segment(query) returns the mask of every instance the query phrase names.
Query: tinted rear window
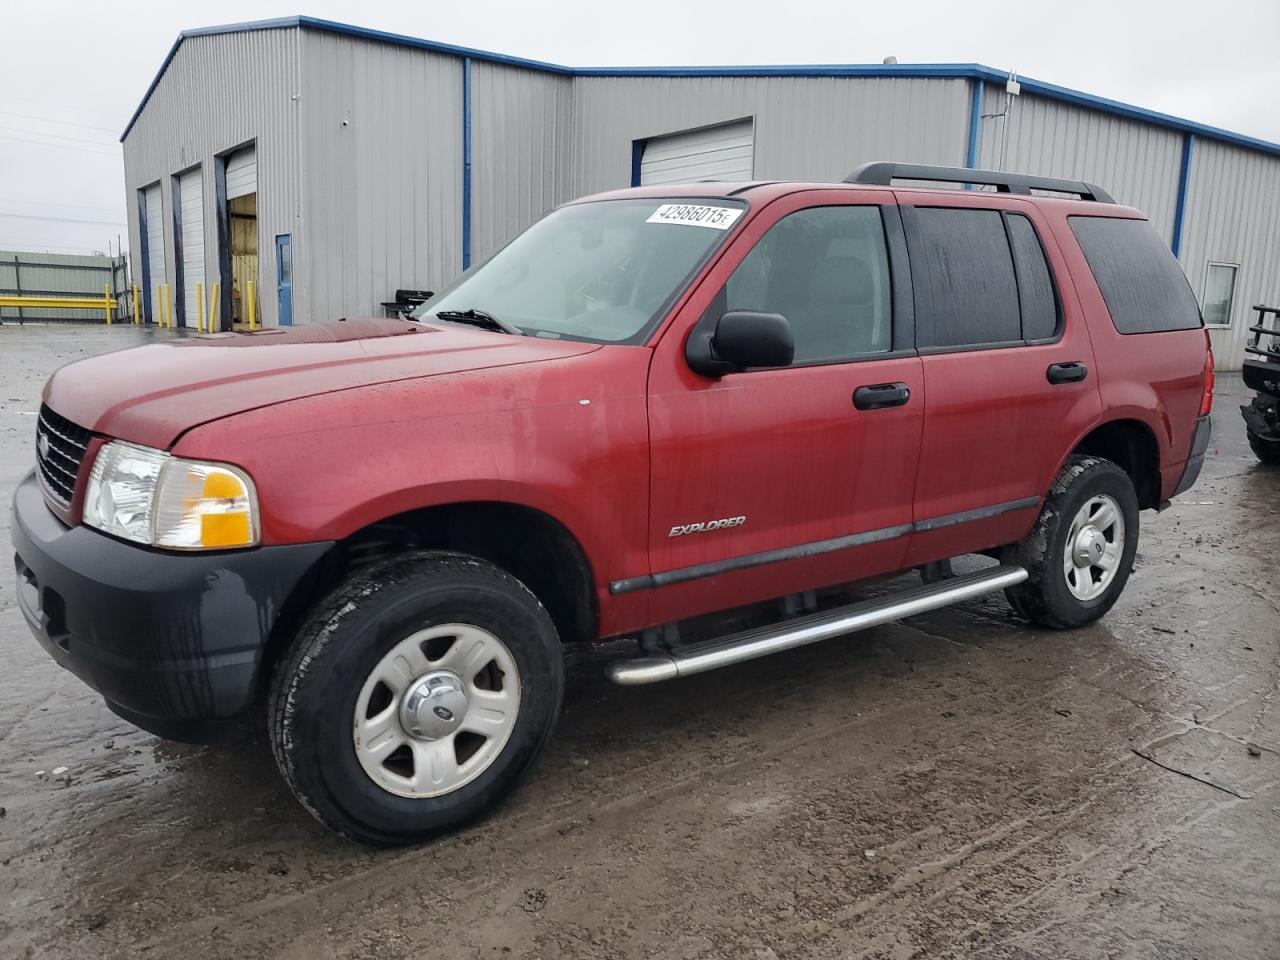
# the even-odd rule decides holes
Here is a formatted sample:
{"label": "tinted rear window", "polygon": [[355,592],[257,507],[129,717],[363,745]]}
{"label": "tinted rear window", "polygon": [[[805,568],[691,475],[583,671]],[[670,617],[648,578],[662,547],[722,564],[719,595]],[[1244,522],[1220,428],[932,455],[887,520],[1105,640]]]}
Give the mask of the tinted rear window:
{"label": "tinted rear window", "polygon": [[[923,267],[912,266],[917,291],[928,296],[930,310],[922,310],[916,322],[920,345],[946,347],[1007,342],[1021,340],[1018,292],[1010,249],[1001,217],[998,211],[957,208],[916,208]],[[931,321],[932,329],[924,329]]]}
{"label": "tinted rear window", "polygon": [[1122,335],[1198,328],[1201,324],[1199,309],[1186,278],[1168,246],[1146,220],[1072,216],[1069,221],[1097,282],[1115,327]]}

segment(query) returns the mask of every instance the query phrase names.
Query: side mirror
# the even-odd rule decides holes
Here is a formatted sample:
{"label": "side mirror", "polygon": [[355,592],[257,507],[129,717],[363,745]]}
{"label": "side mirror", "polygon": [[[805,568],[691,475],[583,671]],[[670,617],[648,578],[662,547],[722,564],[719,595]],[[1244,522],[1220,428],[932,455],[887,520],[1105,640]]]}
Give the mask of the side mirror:
{"label": "side mirror", "polygon": [[794,357],[794,337],[787,320],[781,314],[744,311],[730,311],[722,316],[712,329],[694,330],[686,347],[686,360],[694,371],[705,376],[718,377],[726,373],[752,368],[789,366]]}

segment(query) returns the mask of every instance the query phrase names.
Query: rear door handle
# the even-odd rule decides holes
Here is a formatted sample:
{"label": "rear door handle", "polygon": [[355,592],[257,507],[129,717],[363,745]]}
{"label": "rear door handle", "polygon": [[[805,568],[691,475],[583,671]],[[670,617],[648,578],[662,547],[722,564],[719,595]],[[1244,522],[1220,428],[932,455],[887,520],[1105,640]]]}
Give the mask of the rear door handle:
{"label": "rear door handle", "polygon": [[1085,380],[1088,374],[1087,366],[1081,362],[1072,361],[1052,364],[1047,368],[1046,374],[1048,382],[1053,385],[1078,382]]}
{"label": "rear door handle", "polygon": [[906,383],[896,382],[862,386],[857,388],[853,394],[853,402],[855,407],[860,410],[874,410],[883,408],[901,406],[907,403],[910,398],[910,391]]}

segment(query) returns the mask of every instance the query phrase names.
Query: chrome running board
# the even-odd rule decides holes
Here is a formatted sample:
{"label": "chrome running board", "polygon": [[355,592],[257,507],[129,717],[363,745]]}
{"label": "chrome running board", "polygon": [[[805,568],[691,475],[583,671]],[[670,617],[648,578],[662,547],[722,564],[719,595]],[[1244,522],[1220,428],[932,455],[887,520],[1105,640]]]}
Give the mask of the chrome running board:
{"label": "chrome running board", "polygon": [[694,644],[674,650],[670,654],[615,661],[606,668],[612,682],[623,685],[649,684],[705,672],[923,613],[1019,584],[1027,579],[1027,570],[1016,566],[1001,566],[933,583],[919,585],[891,596],[870,599],[839,608]]}

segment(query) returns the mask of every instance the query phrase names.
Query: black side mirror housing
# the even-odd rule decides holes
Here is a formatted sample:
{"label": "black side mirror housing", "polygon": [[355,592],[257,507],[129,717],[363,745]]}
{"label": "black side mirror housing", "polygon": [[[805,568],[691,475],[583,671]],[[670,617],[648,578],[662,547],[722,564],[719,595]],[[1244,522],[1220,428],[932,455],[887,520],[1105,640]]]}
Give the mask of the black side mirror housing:
{"label": "black side mirror housing", "polygon": [[751,368],[789,366],[794,358],[794,337],[787,320],[780,314],[749,311],[731,311],[721,316],[712,328],[701,323],[695,328],[686,346],[686,360],[695,372],[705,376],[714,377]]}

